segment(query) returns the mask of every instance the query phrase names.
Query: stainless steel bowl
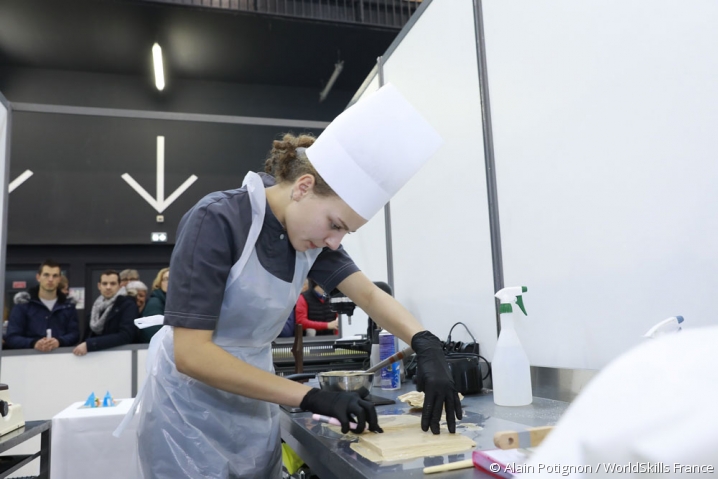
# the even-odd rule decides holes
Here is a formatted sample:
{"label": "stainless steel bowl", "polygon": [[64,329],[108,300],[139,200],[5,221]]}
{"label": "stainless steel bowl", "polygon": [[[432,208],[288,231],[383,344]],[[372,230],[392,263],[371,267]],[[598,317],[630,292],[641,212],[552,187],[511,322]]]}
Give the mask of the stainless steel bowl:
{"label": "stainless steel bowl", "polygon": [[332,371],[328,372],[321,372],[316,375],[319,382],[320,388],[324,390],[341,392],[342,391],[357,392],[363,398],[369,395],[371,391],[374,373],[367,373],[359,371]]}

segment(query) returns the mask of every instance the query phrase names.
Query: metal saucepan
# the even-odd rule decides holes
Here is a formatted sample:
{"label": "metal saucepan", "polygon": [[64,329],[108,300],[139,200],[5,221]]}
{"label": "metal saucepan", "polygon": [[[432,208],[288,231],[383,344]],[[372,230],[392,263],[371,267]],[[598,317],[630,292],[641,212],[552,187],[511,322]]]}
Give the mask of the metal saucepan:
{"label": "metal saucepan", "polygon": [[363,398],[370,395],[373,383],[374,373],[383,368],[410,355],[415,351],[408,347],[377,364],[366,371],[331,371],[315,373],[302,373],[286,376],[287,379],[297,380],[317,377],[321,389],[330,391],[341,392],[345,391],[352,392],[356,392]]}
{"label": "metal saucepan", "polygon": [[363,399],[371,393],[374,374],[373,372],[355,371],[329,371],[317,373],[317,377],[321,389],[331,391],[340,392],[344,391],[353,392],[357,392]]}
{"label": "metal saucepan", "polygon": [[344,391],[355,392],[359,393],[363,399],[370,394],[373,381],[374,373],[369,373],[362,371],[328,371],[330,372],[308,373],[298,373],[285,376],[286,379],[297,381],[301,381],[316,378],[318,379],[320,388],[324,390],[340,392]]}

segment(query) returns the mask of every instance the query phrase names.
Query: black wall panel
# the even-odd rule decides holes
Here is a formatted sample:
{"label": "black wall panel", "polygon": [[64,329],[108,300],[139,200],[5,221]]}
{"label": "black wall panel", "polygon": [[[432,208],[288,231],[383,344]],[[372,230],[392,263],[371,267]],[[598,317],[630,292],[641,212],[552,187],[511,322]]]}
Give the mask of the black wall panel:
{"label": "black wall panel", "polygon": [[[319,93],[324,85],[317,84],[316,88],[307,88],[260,84],[249,84],[168,78],[168,85],[163,92],[156,91],[153,78],[114,74],[13,67],[0,64],[0,90],[10,102],[15,102],[174,112],[323,121],[329,122],[345,108],[356,90],[344,91],[334,87],[324,102],[319,102]],[[331,64],[326,73],[327,79],[332,72]],[[362,79],[367,73],[363,72]]]}
{"label": "black wall panel", "polygon": [[[9,195],[7,266],[9,270],[34,269],[46,258],[52,258],[66,266],[71,287],[85,287],[88,308],[97,292],[92,273],[98,269],[113,268],[159,269],[169,263],[177,226],[183,214],[208,192],[239,187],[247,170],[260,170],[272,140],[288,129],[298,133],[303,129],[229,124],[149,120],[23,112],[15,110],[14,114],[10,181],[29,168],[34,175]],[[149,79],[128,75],[11,67],[0,66],[0,90],[11,102],[121,109],[321,121],[330,121],[340,113],[351,97],[351,92],[334,91],[324,103],[318,103],[318,89],[176,79],[164,93],[157,92]],[[156,223],[157,212],[120,177],[127,172],[154,198],[156,191],[156,138],[159,134],[165,137],[165,198],[191,175],[198,175],[198,180],[163,213],[166,222]],[[170,240],[165,244],[151,244],[150,232],[167,231]],[[79,311],[82,326],[86,323],[86,309]]]}
{"label": "black wall panel", "polygon": [[[177,225],[183,214],[203,196],[213,191],[238,188],[247,170],[261,171],[272,141],[285,131],[320,133],[316,130],[262,126],[118,118],[41,113],[14,112],[10,180],[29,168],[35,174],[10,194],[8,216],[8,245],[115,244],[149,244],[152,232],[160,231],[169,233],[168,243],[174,242]],[[156,223],[157,211],[120,177],[127,172],[154,198],[156,193],[157,136],[165,137],[165,199],[193,173],[199,179],[163,212],[165,223]]]}

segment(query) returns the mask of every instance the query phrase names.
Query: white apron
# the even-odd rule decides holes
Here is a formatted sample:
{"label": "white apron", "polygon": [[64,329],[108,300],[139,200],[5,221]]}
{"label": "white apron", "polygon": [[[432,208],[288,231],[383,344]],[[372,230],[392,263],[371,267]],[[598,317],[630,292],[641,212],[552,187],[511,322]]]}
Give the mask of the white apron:
{"label": "white apron", "polygon": [[[245,478],[272,479],[281,477],[281,450],[278,405],[222,391],[178,372],[174,363],[172,327],[166,325],[153,337],[148,353],[148,377],[136,401],[140,411],[138,439],[140,462],[145,478]],[[317,249],[296,253],[295,271],[292,283],[282,281],[265,270],[258,261],[255,245],[264,221],[266,200],[263,182],[257,174],[249,172],[244,180],[252,205],[252,223],[245,247],[240,258],[232,268],[227,281],[219,319],[213,337],[213,342],[236,357],[265,371],[274,372],[270,343],[278,336],[299,295],[303,281],[321,250]]]}

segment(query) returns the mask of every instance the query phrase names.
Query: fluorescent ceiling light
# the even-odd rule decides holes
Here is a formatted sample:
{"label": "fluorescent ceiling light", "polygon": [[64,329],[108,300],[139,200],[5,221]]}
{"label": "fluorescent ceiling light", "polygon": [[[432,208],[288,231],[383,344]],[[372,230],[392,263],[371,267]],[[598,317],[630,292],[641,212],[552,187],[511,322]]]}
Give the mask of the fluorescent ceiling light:
{"label": "fluorescent ceiling light", "polygon": [[324,101],[328,95],[343,68],[343,61],[340,61],[335,64],[335,68],[326,85],[324,89],[320,93],[320,102]]}
{"label": "fluorescent ceiling light", "polygon": [[159,44],[155,43],[152,48],[154,67],[155,79],[155,83],[158,90],[162,91],[165,86],[163,67],[162,52],[161,48]]}

